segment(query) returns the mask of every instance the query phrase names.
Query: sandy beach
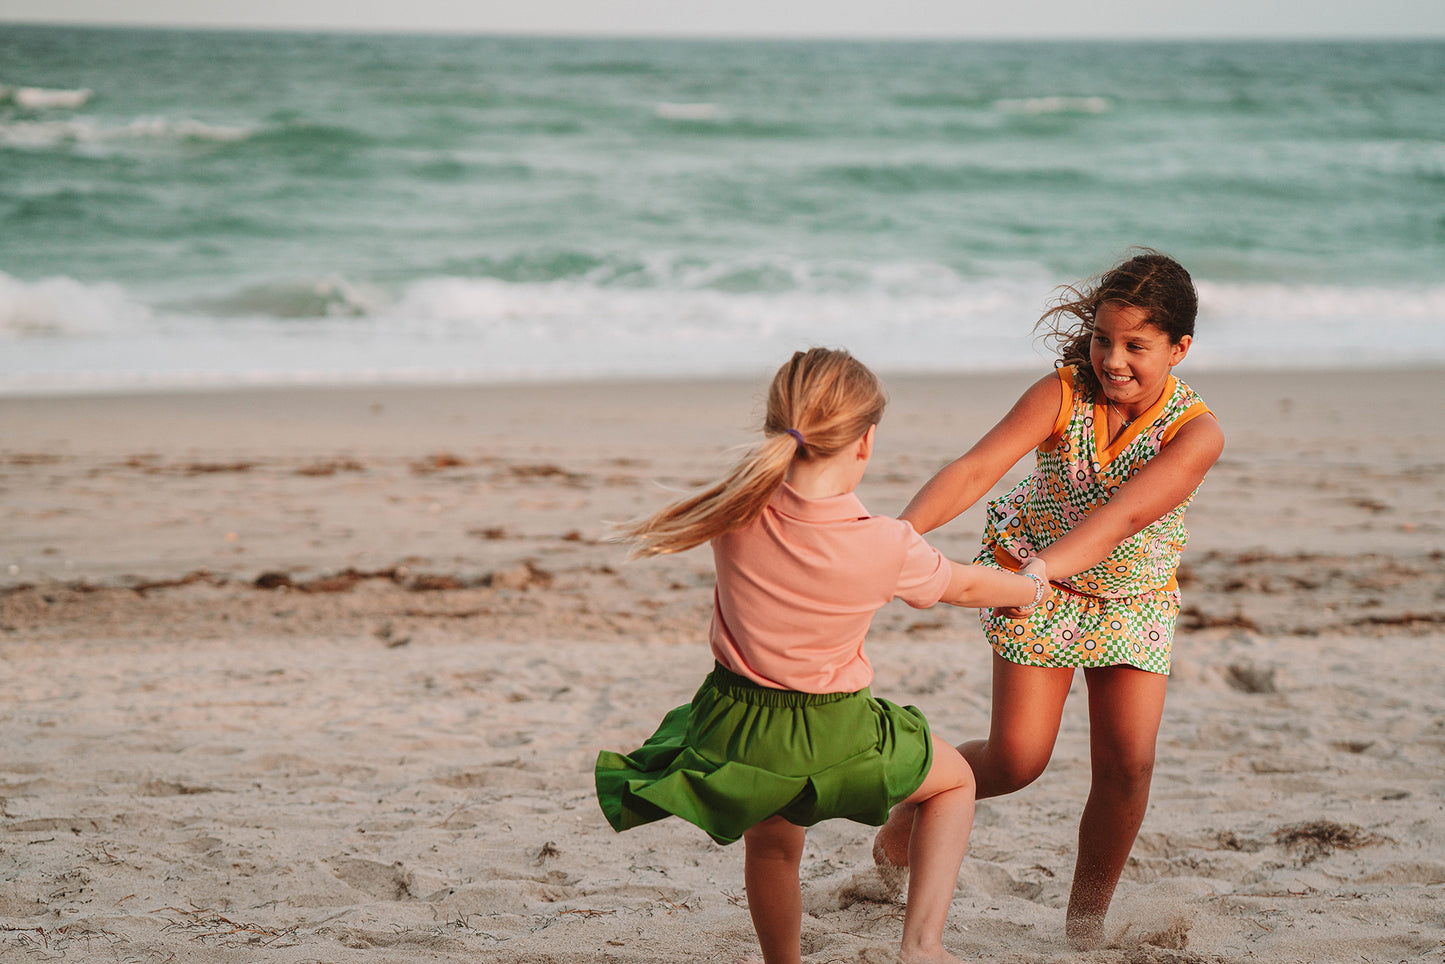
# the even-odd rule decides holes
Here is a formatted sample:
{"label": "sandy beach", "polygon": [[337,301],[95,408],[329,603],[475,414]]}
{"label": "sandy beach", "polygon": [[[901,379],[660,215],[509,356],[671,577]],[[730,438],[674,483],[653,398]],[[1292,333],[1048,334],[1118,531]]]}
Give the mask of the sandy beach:
{"label": "sandy beach", "polygon": [[[716,474],[752,435],[763,378],[753,381],[594,383],[502,387],[267,389],[0,399],[0,961],[454,962],[733,961],[753,951],[740,854],[677,819],[614,835],[592,799],[591,765],[599,748],[632,749],[706,673],[712,564],[706,550],[637,564],[605,539],[608,527]],[[1445,556],[1445,379],[1440,371],[1195,373],[1179,371],[1219,413],[1229,444],[1190,512],[1184,604],[1149,813],[1112,907],[1106,950],[1072,953],[1062,937],[1077,821],[1088,787],[1087,719],[1080,680],[1047,774],[1020,794],[982,802],[944,941],[959,958],[1002,963],[1445,961]],[[924,709],[936,732],[958,742],[987,732],[990,658],[972,611],[889,605],[873,623],[874,693]],[[896,514],[919,486],[1001,416],[1036,373],[886,378],[892,400],[861,498],[875,512]],[[804,957],[812,963],[892,961],[903,908],[868,888],[870,827],[834,821],[812,830],[804,863]],[[933,538],[953,558],[972,558],[981,526],[977,506]]]}

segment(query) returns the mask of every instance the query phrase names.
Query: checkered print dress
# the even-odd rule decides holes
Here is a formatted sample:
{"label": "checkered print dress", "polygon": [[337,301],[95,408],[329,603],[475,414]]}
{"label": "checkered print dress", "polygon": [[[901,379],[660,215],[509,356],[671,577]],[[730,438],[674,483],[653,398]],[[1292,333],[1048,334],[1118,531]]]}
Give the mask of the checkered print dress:
{"label": "checkered print dress", "polygon": [[[1181,601],[1174,575],[1188,536],[1182,520],[1195,494],[1121,544],[1096,566],[1056,582],[1052,598],[1024,619],[1011,619],[987,608],[980,613],[985,632],[993,650],[1014,663],[1050,667],[1086,667],[1125,664],[1161,674],[1169,673],[1173,633]],[[1108,445],[1106,407],[1088,394],[1075,367],[1059,369],[1064,398],[1053,435],[1038,450],[1035,471],[1007,494],[989,504],[983,546],[976,562],[1010,569],[1053,543],[1111,496],[1169,442],[1182,424],[1210,410],[1186,384],[1171,375],[1160,400]]]}

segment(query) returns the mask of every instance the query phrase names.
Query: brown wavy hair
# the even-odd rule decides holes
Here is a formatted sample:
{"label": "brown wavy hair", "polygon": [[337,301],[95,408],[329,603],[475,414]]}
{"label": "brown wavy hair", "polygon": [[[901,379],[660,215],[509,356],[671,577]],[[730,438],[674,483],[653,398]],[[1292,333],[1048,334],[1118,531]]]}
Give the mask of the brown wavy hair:
{"label": "brown wavy hair", "polygon": [[[701,545],[724,532],[748,524],[759,516],[795,459],[828,458],[858,441],[882,416],[887,399],[875,374],[845,351],[815,348],[798,352],[779,369],[770,385],[763,427],[764,439],[747,452],[726,476],[674,502],[650,516],[618,525],[615,538],[632,544],[632,557],[680,552]],[[803,436],[801,445],[789,432],[790,428]]]}
{"label": "brown wavy hair", "polygon": [[1197,293],[1188,271],[1170,256],[1150,248],[1134,248],[1131,255],[1100,275],[1074,285],[1061,286],[1049,307],[1036,323],[1035,330],[1044,329],[1043,337],[1055,344],[1060,353],[1055,367],[1077,366],[1090,393],[1096,396],[1101,388],[1091,363],[1090,348],[1097,309],[1107,303],[1138,308],[1147,312],[1149,323],[1167,335],[1173,345],[1186,336],[1193,337],[1198,306]]}

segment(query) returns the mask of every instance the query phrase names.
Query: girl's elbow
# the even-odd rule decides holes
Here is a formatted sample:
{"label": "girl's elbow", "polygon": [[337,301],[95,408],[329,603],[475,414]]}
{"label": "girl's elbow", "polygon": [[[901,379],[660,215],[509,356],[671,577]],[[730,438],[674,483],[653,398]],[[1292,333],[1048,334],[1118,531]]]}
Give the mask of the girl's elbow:
{"label": "girl's elbow", "polygon": [[1130,515],[1110,538],[1115,546],[1136,535],[1155,522],[1162,518],[1163,514],[1155,515],[1151,513],[1141,513]]}

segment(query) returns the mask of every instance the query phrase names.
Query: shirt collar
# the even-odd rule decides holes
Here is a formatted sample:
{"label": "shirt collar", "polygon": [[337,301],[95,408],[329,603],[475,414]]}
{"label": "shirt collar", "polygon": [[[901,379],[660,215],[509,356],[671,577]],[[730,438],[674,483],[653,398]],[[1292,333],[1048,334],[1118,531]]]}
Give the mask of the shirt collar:
{"label": "shirt collar", "polygon": [[870,517],[869,512],[854,493],[846,493],[821,499],[807,499],[786,483],[782,482],[770,498],[769,506],[782,514],[805,522],[822,523],[853,521]]}

